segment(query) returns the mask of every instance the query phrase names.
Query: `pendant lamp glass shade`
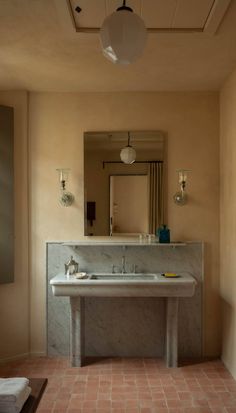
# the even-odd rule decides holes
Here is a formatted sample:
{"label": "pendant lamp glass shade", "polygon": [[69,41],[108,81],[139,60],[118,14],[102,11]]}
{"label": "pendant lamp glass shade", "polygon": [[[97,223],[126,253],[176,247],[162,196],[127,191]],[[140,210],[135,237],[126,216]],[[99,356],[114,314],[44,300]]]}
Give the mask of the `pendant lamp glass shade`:
{"label": "pendant lamp glass shade", "polygon": [[136,157],[136,153],[135,149],[131,146],[127,146],[121,150],[120,155],[121,160],[126,164],[131,164],[135,162]]}
{"label": "pendant lamp glass shade", "polygon": [[136,152],[134,148],[130,145],[130,132],[128,132],[128,142],[127,146],[122,149],[121,150],[120,155],[120,159],[126,164],[131,164],[135,162],[136,158]]}
{"label": "pendant lamp glass shade", "polygon": [[113,62],[113,63],[127,65],[137,60],[142,55],[147,39],[147,32],[143,20],[128,7],[124,6],[118,9],[104,20],[103,24],[100,31],[100,35],[102,46],[104,56]]}

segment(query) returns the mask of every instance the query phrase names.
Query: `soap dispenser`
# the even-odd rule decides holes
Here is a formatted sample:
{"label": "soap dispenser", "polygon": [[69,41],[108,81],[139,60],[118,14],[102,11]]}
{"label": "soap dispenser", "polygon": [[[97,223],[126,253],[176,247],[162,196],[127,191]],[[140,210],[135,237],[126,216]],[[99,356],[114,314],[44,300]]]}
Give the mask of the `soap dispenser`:
{"label": "soap dispenser", "polygon": [[71,256],[70,260],[66,263],[65,264],[65,274],[68,275],[72,275],[78,272],[79,266],[77,262],[73,259],[73,256]]}
{"label": "soap dispenser", "polygon": [[168,227],[166,226],[168,225],[163,225],[159,227],[157,231],[157,235],[159,238],[159,242],[162,243],[170,243],[170,231]]}

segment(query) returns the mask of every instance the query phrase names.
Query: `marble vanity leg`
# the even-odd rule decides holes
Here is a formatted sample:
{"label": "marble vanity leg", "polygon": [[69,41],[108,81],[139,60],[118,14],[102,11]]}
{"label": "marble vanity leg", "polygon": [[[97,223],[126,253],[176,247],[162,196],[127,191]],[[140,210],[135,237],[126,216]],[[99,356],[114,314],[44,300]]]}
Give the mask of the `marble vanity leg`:
{"label": "marble vanity leg", "polygon": [[71,367],[81,367],[82,365],[84,354],[84,297],[70,297],[71,316],[70,325],[70,349]]}
{"label": "marble vanity leg", "polygon": [[167,367],[178,367],[178,301],[178,297],[167,297],[166,320],[166,361]]}

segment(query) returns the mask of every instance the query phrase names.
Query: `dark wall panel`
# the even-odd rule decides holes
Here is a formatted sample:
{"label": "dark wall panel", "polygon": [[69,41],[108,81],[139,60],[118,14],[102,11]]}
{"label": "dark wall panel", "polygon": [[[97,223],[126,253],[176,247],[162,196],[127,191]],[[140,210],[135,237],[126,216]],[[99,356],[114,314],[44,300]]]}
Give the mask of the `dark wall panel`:
{"label": "dark wall panel", "polygon": [[0,283],[10,283],[14,281],[14,125],[14,117],[13,108],[0,106]]}

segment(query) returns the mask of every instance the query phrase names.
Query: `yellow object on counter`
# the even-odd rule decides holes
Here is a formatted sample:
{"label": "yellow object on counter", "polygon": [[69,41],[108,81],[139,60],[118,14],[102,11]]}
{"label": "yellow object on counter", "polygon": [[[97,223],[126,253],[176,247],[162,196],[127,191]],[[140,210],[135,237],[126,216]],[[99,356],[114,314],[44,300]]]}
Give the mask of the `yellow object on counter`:
{"label": "yellow object on counter", "polygon": [[179,277],[176,273],[172,273],[168,272],[167,273],[163,273],[162,275],[167,278],[174,278]]}

